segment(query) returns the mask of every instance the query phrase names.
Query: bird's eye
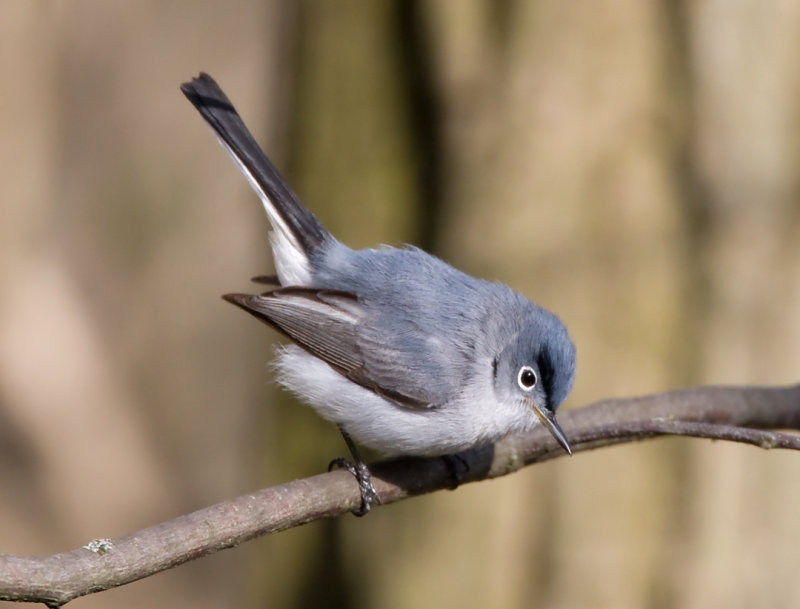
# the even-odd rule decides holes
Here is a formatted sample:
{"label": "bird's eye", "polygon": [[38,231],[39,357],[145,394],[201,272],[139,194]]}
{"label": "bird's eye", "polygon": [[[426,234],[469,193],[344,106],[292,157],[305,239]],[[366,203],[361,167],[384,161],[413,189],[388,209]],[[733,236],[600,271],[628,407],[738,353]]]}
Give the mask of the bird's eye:
{"label": "bird's eye", "polygon": [[536,372],[529,366],[523,366],[520,370],[518,376],[518,384],[523,390],[527,391],[535,387],[538,380]]}

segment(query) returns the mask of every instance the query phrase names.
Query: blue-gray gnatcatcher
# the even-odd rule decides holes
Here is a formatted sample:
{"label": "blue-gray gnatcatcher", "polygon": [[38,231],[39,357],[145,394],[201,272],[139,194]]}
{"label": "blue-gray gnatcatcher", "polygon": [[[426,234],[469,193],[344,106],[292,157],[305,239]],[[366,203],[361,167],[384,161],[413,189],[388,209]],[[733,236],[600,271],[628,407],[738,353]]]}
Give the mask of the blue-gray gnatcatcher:
{"label": "blue-gray gnatcatcher", "polygon": [[224,297],[284,334],[296,344],[281,348],[277,362],[280,383],[310,403],[322,417],[338,425],[356,463],[344,465],[358,478],[362,494],[362,514],[378,499],[351,439],[386,455],[441,456],[492,443],[508,434],[543,424],[570,455],[570,446],[555,418],[555,411],[571,390],[575,371],[575,348],[562,321],[503,284],[476,279],[415,247],[352,250],[337,241],[299,201],[253,138],[226,95],[209,75],[202,74],[181,87],[261,198],[273,230],[270,235],[276,269],[275,288],[259,295],[231,294]]}

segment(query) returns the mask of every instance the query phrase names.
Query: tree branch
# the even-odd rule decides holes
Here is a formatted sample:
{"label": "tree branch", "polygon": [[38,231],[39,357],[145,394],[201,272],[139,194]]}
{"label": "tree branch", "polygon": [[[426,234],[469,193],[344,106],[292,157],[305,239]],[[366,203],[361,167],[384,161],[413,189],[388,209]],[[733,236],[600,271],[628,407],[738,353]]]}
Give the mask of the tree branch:
{"label": "tree branch", "polygon": [[[197,511],[117,539],[93,541],[82,548],[45,557],[0,555],[0,600],[41,602],[56,608],[77,597],[125,584],[211,553],[237,545],[252,538],[351,511],[361,506],[357,482],[346,472],[334,471],[262,490]],[[763,448],[800,449],[800,436],[766,429],[800,429],[800,385],[785,388],[707,387],[625,399],[608,400],[563,413],[559,418],[575,452],[665,435],[680,435],[748,443]],[[462,483],[503,476],[527,465],[565,455],[549,434],[540,427],[528,433],[511,436],[490,447],[471,450],[461,455],[468,467]],[[400,458],[372,464],[373,484],[385,504],[452,486],[452,472],[443,459]]]}

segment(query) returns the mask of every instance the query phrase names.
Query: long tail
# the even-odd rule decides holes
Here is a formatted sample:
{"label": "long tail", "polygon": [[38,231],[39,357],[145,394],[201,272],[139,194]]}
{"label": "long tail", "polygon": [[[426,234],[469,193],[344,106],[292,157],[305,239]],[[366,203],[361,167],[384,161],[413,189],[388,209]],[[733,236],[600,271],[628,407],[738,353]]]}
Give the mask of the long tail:
{"label": "long tail", "polygon": [[203,72],[197,77],[181,85],[181,90],[210,126],[220,142],[245,176],[261,199],[276,234],[273,243],[278,273],[282,283],[306,284],[310,275],[309,260],[332,236],[309,210],[305,208],[258,145],[228,98],[212,77]]}

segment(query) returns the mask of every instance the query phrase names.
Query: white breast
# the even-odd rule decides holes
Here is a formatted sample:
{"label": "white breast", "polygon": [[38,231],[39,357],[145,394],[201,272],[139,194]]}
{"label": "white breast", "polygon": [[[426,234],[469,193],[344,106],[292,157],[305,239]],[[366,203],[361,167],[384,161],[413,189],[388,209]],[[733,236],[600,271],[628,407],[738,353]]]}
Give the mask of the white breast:
{"label": "white breast", "polygon": [[513,431],[523,431],[537,424],[537,418],[527,409],[498,402],[491,387],[491,363],[486,361],[486,377],[476,375],[472,386],[447,403],[435,408],[419,409],[401,407],[350,381],[322,361],[293,344],[280,349],[275,365],[281,385],[295,393],[309,403],[326,420],[342,425],[356,442],[386,455],[399,455],[432,456],[456,453],[474,446],[491,443]]}

